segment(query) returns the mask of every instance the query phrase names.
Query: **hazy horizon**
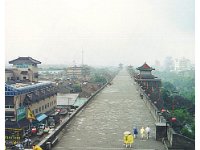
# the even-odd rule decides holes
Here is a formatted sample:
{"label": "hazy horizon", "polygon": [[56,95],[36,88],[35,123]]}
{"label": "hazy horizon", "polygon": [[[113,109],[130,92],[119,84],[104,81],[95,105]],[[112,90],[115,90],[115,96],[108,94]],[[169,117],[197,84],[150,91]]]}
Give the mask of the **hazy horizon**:
{"label": "hazy horizon", "polygon": [[8,64],[8,61],[18,58],[20,56],[29,56],[42,62],[42,64],[67,64],[69,65],[82,63],[82,50],[83,52],[83,62],[88,65],[95,66],[115,66],[121,63],[125,65],[140,65],[146,62],[151,65],[157,60],[162,63],[166,57],[170,56],[174,58],[179,58],[184,57],[190,59],[194,64],[195,50],[194,10],[195,10],[194,0],[170,0],[166,1],[152,0],[142,0],[138,1],[132,0],[76,0],[72,1],[68,0],[39,0],[41,1],[23,0],[18,1],[12,0],[6,0],[6,26],[5,63]]}

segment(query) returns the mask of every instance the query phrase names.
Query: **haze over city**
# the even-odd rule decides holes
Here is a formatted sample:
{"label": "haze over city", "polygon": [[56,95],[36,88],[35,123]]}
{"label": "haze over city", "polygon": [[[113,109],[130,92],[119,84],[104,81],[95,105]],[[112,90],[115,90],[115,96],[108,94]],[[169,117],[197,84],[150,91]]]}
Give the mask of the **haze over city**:
{"label": "haze over city", "polygon": [[84,64],[93,65],[118,65],[119,63],[135,65],[141,65],[145,61],[154,64],[156,60],[163,61],[168,55],[174,58],[185,57],[189,59],[194,63],[194,1],[182,0],[170,0],[166,1],[150,0],[142,0],[138,1],[130,0],[76,0],[72,1],[68,0],[44,0],[40,1],[24,0],[19,1],[9,0],[6,3],[6,52],[5,63],[8,64],[8,61],[15,59],[20,56],[30,56],[42,62],[42,64],[82,64],[82,50]]}

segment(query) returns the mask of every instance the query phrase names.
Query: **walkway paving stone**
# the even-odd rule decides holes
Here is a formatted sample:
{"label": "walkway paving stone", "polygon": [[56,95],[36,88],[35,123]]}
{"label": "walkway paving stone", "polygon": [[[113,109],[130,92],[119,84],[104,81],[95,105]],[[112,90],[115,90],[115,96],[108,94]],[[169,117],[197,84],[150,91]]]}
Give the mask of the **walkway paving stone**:
{"label": "walkway paving stone", "polygon": [[[105,88],[80,112],[76,116],[65,129],[64,135],[57,145],[52,150],[104,150],[121,150],[125,149],[150,150],[165,150],[164,145],[160,142],[155,140],[155,121],[146,107],[143,101],[139,96],[139,94],[137,91],[136,86],[132,78],[129,76],[127,71],[124,69],[113,79],[113,84]],[[149,125],[152,131],[149,140],[142,140],[138,137],[135,141],[132,148],[125,148],[123,145],[123,131],[132,131],[132,129],[135,125],[139,130],[142,126],[147,127],[145,126]]]}

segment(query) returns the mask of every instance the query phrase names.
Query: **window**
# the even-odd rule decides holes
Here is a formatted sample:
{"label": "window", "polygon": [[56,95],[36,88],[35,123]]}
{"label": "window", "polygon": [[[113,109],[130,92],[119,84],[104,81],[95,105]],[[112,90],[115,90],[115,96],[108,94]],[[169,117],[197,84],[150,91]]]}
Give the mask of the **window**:
{"label": "window", "polygon": [[7,77],[7,81],[11,80],[9,79],[11,78]]}
{"label": "window", "polygon": [[14,108],[14,105],[5,105],[5,108]]}
{"label": "window", "polygon": [[19,106],[20,107],[24,106],[23,105],[20,101]]}
{"label": "window", "polygon": [[45,103],[45,108],[46,110],[47,106]]}
{"label": "window", "polygon": [[44,104],[42,107],[42,110],[44,110]]}
{"label": "window", "polygon": [[49,103],[48,102],[47,107],[49,107]]}
{"label": "window", "polygon": [[41,107],[39,107],[39,112],[41,112]]}
{"label": "window", "polygon": [[37,114],[38,113],[38,109],[35,109],[35,113]]}

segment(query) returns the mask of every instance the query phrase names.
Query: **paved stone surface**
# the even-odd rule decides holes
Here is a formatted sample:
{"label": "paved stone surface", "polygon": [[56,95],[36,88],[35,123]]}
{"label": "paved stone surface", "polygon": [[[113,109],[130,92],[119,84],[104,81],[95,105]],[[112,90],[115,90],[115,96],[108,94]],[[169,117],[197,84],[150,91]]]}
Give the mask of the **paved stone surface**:
{"label": "paved stone surface", "polygon": [[[59,142],[53,149],[54,150],[114,150],[133,149],[164,150],[164,145],[160,142],[155,140],[155,122],[149,111],[146,107],[143,101],[139,96],[133,79],[131,79],[126,70],[122,70],[115,78],[112,85],[107,87],[102,91],[79,113],[77,115],[70,123],[65,129],[64,134],[62,138]],[[125,148],[123,145],[123,131],[132,131],[132,128],[136,125],[139,130],[142,126],[147,127],[145,126],[149,125],[152,131],[149,140],[142,140],[138,137],[135,141],[132,148]]]}

